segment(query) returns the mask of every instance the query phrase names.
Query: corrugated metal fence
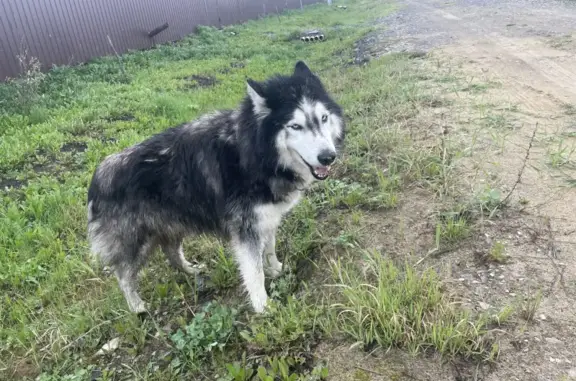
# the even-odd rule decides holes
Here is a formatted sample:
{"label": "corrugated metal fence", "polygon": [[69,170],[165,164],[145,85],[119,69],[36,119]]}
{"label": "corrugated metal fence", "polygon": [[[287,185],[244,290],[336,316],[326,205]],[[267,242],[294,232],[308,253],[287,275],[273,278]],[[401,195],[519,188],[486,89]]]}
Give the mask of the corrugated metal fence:
{"label": "corrugated metal fence", "polygon": [[[109,36],[119,54],[125,52],[129,49],[141,49],[150,48],[155,44],[178,40],[194,31],[197,25],[221,26],[244,21],[286,9],[295,9],[305,5],[318,2],[318,0],[0,0],[0,80],[20,74],[17,56],[27,50],[28,55],[38,58],[45,70],[54,65],[69,65],[87,61],[91,58],[115,53],[107,37]],[[150,32],[168,23],[168,28],[149,38]]]}

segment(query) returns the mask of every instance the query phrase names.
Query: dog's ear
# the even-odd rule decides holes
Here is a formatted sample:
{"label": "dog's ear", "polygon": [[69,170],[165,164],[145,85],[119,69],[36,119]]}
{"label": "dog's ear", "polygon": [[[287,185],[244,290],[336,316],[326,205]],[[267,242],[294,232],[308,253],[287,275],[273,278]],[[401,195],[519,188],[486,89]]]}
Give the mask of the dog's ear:
{"label": "dog's ear", "polygon": [[247,93],[251,100],[253,105],[253,109],[254,113],[258,116],[264,116],[268,114],[270,110],[267,106],[266,101],[264,97],[264,92],[261,84],[251,79],[247,79]]}
{"label": "dog's ear", "polygon": [[315,76],[314,75],[307,65],[302,61],[298,61],[295,66],[294,71],[294,76],[311,77]]}

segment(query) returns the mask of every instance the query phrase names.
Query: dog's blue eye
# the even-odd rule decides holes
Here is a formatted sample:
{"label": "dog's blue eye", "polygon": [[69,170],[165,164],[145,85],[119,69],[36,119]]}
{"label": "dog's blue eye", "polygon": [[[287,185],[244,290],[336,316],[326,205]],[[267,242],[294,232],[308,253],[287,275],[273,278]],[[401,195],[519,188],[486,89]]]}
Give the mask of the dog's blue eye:
{"label": "dog's blue eye", "polygon": [[301,130],[304,128],[301,125],[297,124],[292,124],[294,125],[290,125],[289,127],[295,130]]}
{"label": "dog's blue eye", "polygon": [[322,122],[325,123],[328,119],[328,115],[324,114],[322,117]]}

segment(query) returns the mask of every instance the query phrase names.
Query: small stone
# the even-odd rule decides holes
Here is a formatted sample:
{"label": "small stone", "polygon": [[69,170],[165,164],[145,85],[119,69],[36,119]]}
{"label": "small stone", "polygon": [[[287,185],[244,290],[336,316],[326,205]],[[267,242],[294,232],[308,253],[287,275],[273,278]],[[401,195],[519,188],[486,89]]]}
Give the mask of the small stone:
{"label": "small stone", "polygon": [[104,345],[96,354],[97,355],[103,355],[107,353],[111,352],[117,349],[119,345],[120,339],[121,338],[114,338]]}
{"label": "small stone", "polygon": [[91,371],[90,381],[96,381],[100,379],[101,379],[102,375],[102,371],[98,368],[96,368]]}
{"label": "small stone", "polygon": [[492,271],[489,275],[490,277],[494,277],[495,275],[494,271],[493,273]]}
{"label": "small stone", "polygon": [[543,321],[547,320],[547,319],[546,315],[542,314],[540,315],[539,316],[540,320],[544,320]]}
{"label": "small stone", "polygon": [[554,337],[547,337],[545,339],[547,343],[556,345],[557,344],[562,344],[562,341]]}
{"label": "small stone", "polygon": [[576,378],[576,368],[571,368],[573,369],[568,370],[568,376],[571,377]]}
{"label": "small stone", "polygon": [[479,302],[479,306],[484,310],[486,310],[490,308],[490,305],[487,303],[483,302]]}

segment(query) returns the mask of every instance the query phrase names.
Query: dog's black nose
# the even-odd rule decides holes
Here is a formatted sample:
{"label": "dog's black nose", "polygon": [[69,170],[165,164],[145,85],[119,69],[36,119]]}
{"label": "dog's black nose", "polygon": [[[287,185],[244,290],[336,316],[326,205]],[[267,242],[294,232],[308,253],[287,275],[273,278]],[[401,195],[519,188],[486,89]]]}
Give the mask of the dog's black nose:
{"label": "dog's black nose", "polygon": [[336,153],[332,151],[328,150],[324,150],[319,154],[317,158],[320,164],[321,164],[325,166],[332,164],[334,162],[336,157]]}

